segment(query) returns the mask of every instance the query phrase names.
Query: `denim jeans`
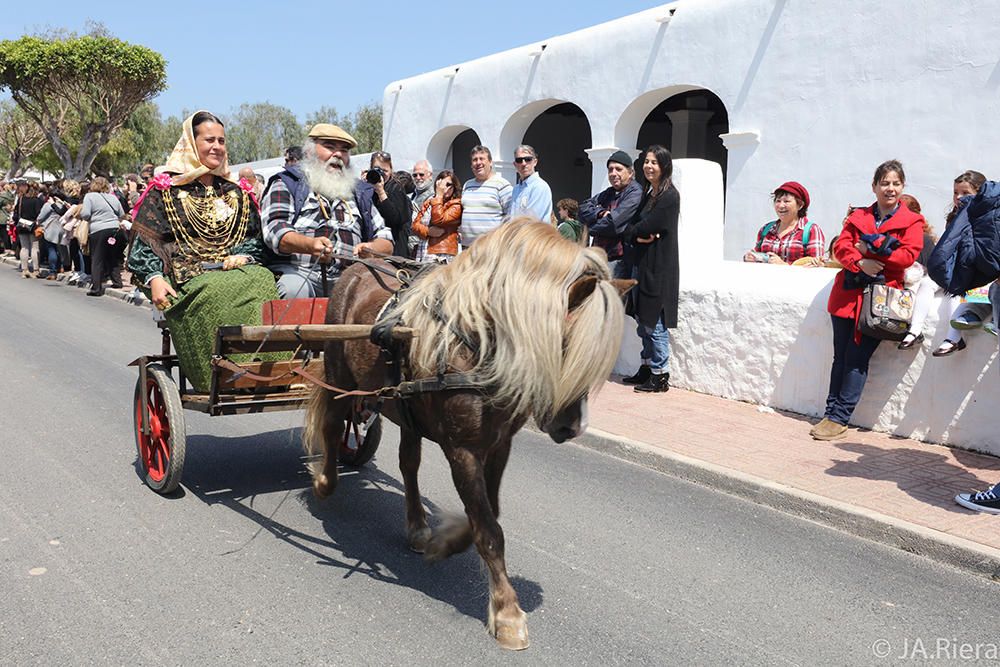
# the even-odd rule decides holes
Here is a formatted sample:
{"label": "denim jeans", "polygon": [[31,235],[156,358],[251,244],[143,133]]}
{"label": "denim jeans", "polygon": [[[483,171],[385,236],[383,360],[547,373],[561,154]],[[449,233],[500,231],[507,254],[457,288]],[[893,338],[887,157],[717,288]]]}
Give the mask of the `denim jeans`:
{"label": "denim jeans", "polygon": [[654,374],[666,373],[668,369],[669,353],[669,331],[664,325],[662,312],[654,328],[645,327],[641,322],[637,322],[637,334],[642,338],[642,359],[647,363]]}
{"label": "denim jeans", "polygon": [[847,425],[861,396],[867,377],[870,360],[881,340],[862,334],[860,344],[854,343],[855,323],[854,318],[844,318],[831,315],[833,331],[834,352],[825,417],[840,424]]}
{"label": "denim jeans", "polygon": [[[281,299],[309,298],[324,297],[320,270],[311,271],[307,268],[290,264],[268,265],[273,272],[282,274],[277,279],[276,287]],[[330,276],[329,283],[332,287],[334,276]]]}

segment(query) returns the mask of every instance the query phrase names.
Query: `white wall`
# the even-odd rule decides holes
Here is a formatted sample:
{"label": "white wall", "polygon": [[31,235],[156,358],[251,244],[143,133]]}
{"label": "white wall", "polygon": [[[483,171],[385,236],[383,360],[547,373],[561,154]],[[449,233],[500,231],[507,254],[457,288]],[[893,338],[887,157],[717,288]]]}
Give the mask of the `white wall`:
{"label": "white wall", "polygon": [[[462,128],[471,127],[494,152],[506,177],[513,179],[509,159],[525,128],[542,110],[562,101],[574,102],[586,113],[592,131],[595,191],[603,182],[604,161],[614,148],[633,149],[637,127],[648,112],[668,95],[694,88],[708,88],[722,99],[730,115],[730,131],[724,254],[737,259],[752,243],[757,229],[774,215],[767,195],[782,181],[799,179],[812,193],[811,219],[830,236],[838,231],[847,205],[871,202],[870,179],[877,163],[899,157],[907,169],[909,191],[920,200],[932,223],[941,229],[953,177],[971,167],[992,175],[1000,174],[1000,136],[977,121],[994,118],[1000,95],[1000,5],[997,1],[944,3],[922,0],[886,5],[865,0],[682,0],[584,30],[388,84],[384,97],[384,144],[398,159],[413,160],[441,150]],[[677,10],[667,23],[659,23],[671,7]]]}

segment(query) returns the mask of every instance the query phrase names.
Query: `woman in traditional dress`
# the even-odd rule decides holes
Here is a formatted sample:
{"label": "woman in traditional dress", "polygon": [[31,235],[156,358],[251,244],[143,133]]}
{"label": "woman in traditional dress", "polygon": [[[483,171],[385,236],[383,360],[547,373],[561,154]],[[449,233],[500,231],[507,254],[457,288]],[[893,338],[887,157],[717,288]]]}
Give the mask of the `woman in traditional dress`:
{"label": "woman in traditional dress", "polygon": [[185,120],[182,135],[165,166],[165,172],[153,179],[138,203],[133,226],[135,235],[128,263],[135,284],[148,290],[153,306],[164,312],[184,375],[197,391],[208,391],[211,374],[210,360],[218,326],[261,324],[261,303],[278,298],[273,274],[261,265],[264,251],[258,210],[247,189],[242,189],[230,179],[223,123],[214,115],[202,110]]}

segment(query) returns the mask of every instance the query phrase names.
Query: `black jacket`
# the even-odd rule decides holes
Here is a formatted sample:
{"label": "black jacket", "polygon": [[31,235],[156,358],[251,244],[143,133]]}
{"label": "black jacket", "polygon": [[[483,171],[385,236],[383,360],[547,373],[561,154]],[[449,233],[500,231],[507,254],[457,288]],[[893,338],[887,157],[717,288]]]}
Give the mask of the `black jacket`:
{"label": "black jacket", "polygon": [[[650,328],[654,327],[662,312],[665,328],[675,328],[677,324],[679,285],[679,250],[678,246],[679,192],[671,185],[655,202],[649,194],[645,195],[638,222],[626,230],[625,241],[634,245],[638,272],[638,284],[634,289],[635,318],[643,325]],[[659,233],[659,238],[649,244],[637,243],[635,239],[647,237]]]}
{"label": "black jacket", "polygon": [[377,193],[373,192],[373,203],[392,233],[394,249],[392,254],[402,257],[409,257],[409,248],[408,241],[411,224],[411,203],[405,192],[401,183],[394,177],[390,177],[385,180],[384,186],[387,197],[385,201],[379,201]]}

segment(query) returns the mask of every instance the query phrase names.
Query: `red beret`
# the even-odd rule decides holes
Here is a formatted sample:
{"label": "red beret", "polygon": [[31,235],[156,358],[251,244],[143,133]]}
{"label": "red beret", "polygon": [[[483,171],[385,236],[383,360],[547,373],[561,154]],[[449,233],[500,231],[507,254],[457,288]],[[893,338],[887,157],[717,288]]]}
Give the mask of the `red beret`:
{"label": "red beret", "polygon": [[783,191],[791,194],[804,202],[803,208],[808,208],[810,201],[809,193],[805,187],[799,183],[794,181],[789,181],[776,188],[773,194]]}

